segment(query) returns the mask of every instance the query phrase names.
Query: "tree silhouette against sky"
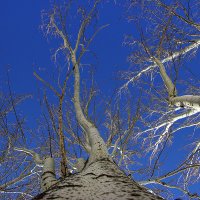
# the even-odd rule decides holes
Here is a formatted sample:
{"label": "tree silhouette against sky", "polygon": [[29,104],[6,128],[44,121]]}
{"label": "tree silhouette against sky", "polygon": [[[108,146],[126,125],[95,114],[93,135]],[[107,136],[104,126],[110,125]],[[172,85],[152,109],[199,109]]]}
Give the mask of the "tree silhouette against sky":
{"label": "tree silhouette against sky", "polygon": [[1,111],[1,141],[0,170],[1,174],[0,193],[2,199],[32,199],[61,198],[78,199],[94,199],[98,197],[113,199],[161,199],[188,198],[199,199],[198,193],[199,175],[199,121],[200,101],[198,85],[198,68],[199,58],[198,54],[199,40],[199,1],[190,2],[172,1],[166,2],[158,0],[145,1],[85,1],[34,2],[4,2],[1,13],[2,30],[1,35]]}

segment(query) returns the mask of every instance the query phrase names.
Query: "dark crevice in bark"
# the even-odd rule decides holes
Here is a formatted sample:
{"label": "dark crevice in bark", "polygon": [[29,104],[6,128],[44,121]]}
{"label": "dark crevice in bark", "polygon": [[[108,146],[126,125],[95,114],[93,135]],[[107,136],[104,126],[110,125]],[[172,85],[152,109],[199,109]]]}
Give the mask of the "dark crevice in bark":
{"label": "dark crevice in bark", "polygon": [[56,174],[51,171],[46,171],[44,172],[43,172],[42,176],[46,174],[46,173],[50,173],[50,174],[54,175]]}
{"label": "dark crevice in bark", "polygon": [[88,173],[83,175],[84,176],[88,176],[93,175],[91,176],[96,176],[96,174],[92,173]]}
{"label": "dark crevice in bark", "polygon": [[72,185],[74,184],[70,185],[66,185],[56,186],[55,189],[68,188],[82,187],[84,186],[82,185],[77,185],[79,184],[75,185],[77,184]]}
{"label": "dark crevice in bark", "polygon": [[44,192],[40,194],[33,198],[32,200],[41,199],[46,195],[46,192]]}
{"label": "dark crevice in bark", "polygon": [[131,196],[141,196],[141,195],[136,193],[132,193]]}
{"label": "dark crevice in bark", "polygon": [[[105,174],[102,174],[94,178],[97,179],[102,178],[102,177],[115,178],[124,178],[124,176],[117,176]],[[126,183],[127,183],[127,182],[126,181]]]}

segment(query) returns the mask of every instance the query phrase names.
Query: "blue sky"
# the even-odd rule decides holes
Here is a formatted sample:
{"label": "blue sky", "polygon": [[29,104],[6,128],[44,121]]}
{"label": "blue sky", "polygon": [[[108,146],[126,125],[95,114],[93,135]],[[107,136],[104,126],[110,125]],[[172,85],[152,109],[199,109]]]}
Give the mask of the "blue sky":
{"label": "blue sky", "polygon": [[[44,36],[40,27],[41,23],[41,10],[48,8],[48,1],[39,1],[35,0],[27,1],[13,1],[9,0],[3,2],[1,8],[1,20],[0,55],[1,59],[0,61],[1,79],[5,81],[5,73],[8,66],[10,69],[10,78],[12,83],[13,91],[22,94],[36,94],[37,90],[37,82],[32,72],[41,68],[41,72],[48,71],[48,68],[55,66],[51,60],[54,49],[53,50],[54,41],[48,40]],[[110,94],[119,85],[119,81],[116,81],[116,75],[119,69],[122,70],[126,70],[129,65],[126,61],[127,54],[129,50],[122,45],[123,39],[125,32],[132,32],[132,27],[124,23],[126,19],[122,19],[122,10],[118,7],[114,10],[110,4],[103,7],[104,12],[100,16],[100,25],[109,24],[109,26],[98,34],[95,40],[91,46],[91,48],[96,55],[96,58],[92,60],[93,64],[97,71],[96,81],[101,87],[102,92]],[[30,104],[36,104],[33,100]],[[126,26],[127,31],[123,30]],[[92,63],[90,61],[85,63]],[[28,109],[27,115],[30,111]],[[31,106],[32,109],[35,106]]]}
{"label": "blue sky", "polygon": [[[7,0],[1,2],[0,13],[0,22],[1,26],[0,37],[0,89],[5,88],[4,82],[6,78],[5,74],[8,67],[11,70],[9,71],[13,92],[17,94],[32,94],[33,98],[23,103],[21,108],[22,112],[26,117],[29,128],[36,126],[36,120],[40,114],[39,102],[37,101],[38,95],[38,85],[33,73],[36,70],[41,69],[41,73],[45,74],[48,68],[55,66],[51,60],[54,42],[45,38],[39,26],[41,25],[41,10],[48,8],[48,1],[42,0],[21,0],[19,1]],[[127,62],[127,56],[130,50],[122,44],[124,39],[124,34],[132,34],[136,33],[132,24],[128,24],[123,16],[123,9],[120,7],[114,7],[110,4],[106,4],[101,10],[99,25],[109,24],[109,26],[98,34],[95,40],[91,46],[91,50],[96,54],[96,58],[93,57],[88,63],[93,63],[96,69],[96,73],[95,77],[102,94],[108,96],[114,92],[116,88],[122,85],[124,81],[118,81],[116,77],[119,70],[125,70],[129,68],[129,64]],[[197,77],[200,77],[199,62],[200,64],[200,56],[193,61],[194,69],[192,69]],[[177,139],[177,146],[181,147],[184,142],[185,137],[179,137],[182,139]],[[179,159],[175,157],[172,157],[172,161]],[[176,155],[180,157],[181,153]]]}

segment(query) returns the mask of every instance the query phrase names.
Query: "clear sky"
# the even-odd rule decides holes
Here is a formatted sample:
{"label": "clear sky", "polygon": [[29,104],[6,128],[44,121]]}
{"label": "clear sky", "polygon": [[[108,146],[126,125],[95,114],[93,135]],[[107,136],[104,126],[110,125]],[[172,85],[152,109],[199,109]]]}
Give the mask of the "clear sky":
{"label": "clear sky", "polygon": [[[53,67],[53,63],[51,60],[53,50],[54,42],[45,38],[40,28],[41,22],[41,10],[48,8],[49,1],[45,0],[7,0],[1,1],[0,12],[0,85],[0,89],[8,87],[4,84],[6,80],[6,70],[10,68],[10,78],[13,92],[17,94],[32,94],[33,98],[28,100],[22,104],[21,110],[27,121],[29,128],[36,126],[36,120],[40,114],[38,98],[38,85],[33,73],[34,71],[40,69],[41,74],[45,74],[49,67]],[[130,50],[122,44],[124,39],[125,34],[134,34],[135,32],[133,25],[126,22],[125,18],[123,18],[123,8],[118,6],[114,7],[110,4],[106,4],[103,8],[100,9],[100,18],[99,25],[109,24],[110,25],[99,33],[91,46],[91,48],[96,56],[87,62],[95,64],[96,72],[95,77],[102,94],[106,96],[112,94],[118,86],[120,86],[125,82],[117,80],[117,72],[120,70],[125,70],[129,68],[129,64],[127,62],[127,56]],[[198,79],[200,76],[200,67],[199,69],[200,60],[199,55],[192,63],[191,69]],[[175,142],[179,149],[182,148],[182,144],[186,142],[183,134],[184,130],[179,138],[175,138]],[[173,163],[182,156],[181,153],[177,153],[170,159]],[[194,189],[200,188],[197,184]],[[169,150],[174,152],[174,149]]]}

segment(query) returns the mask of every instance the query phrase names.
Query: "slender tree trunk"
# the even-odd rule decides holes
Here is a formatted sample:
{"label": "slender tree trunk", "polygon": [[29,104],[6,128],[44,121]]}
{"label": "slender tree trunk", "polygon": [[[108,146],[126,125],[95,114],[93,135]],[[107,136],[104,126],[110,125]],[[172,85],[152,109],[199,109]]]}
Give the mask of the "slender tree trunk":
{"label": "slender tree trunk", "polygon": [[53,186],[48,190],[35,197],[34,200],[44,199],[64,199],[77,200],[84,199],[82,200],[105,199],[114,200],[118,199],[147,200],[161,200],[162,198],[151,193],[145,188],[141,186],[137,183],[125,175],[119,168],[116,164],[111,161],[107,159],[103,159],[90,164],[89,166],[87,162],[85,168],[79,173],[69,176],[62,180],[58,183]]}
{"label": "slender tree trunk", "polygon": [[68,171],[66,165],[67,167],[66,152],[64,139],[63,126],[63,112],[62,108],[63,104],[63,100],[64,96],[62,94],[59,98],[59,102],[58,115],[58,127],[59,143],[60,150],[61,162],[61,176],[64,177],[68,175]]}
{"label": "slender tree trunk", "polygon": [[107,158],[109,157],[106,145],[102,138],[101,137],[98,130],[97,129],[94,124],[89,121],[85,116],[81,107],[80,98],[80,77],[79,66],[75,56],[73,53],[72,57],[72,61],[74,68],[74,104],[76,115],[77,120],[79,123],[79,124],[85,132],[87,135],[89,140],[89,144],[91,148],[91,150],[89,160],[90,163],[94,162],[100,159]]}

